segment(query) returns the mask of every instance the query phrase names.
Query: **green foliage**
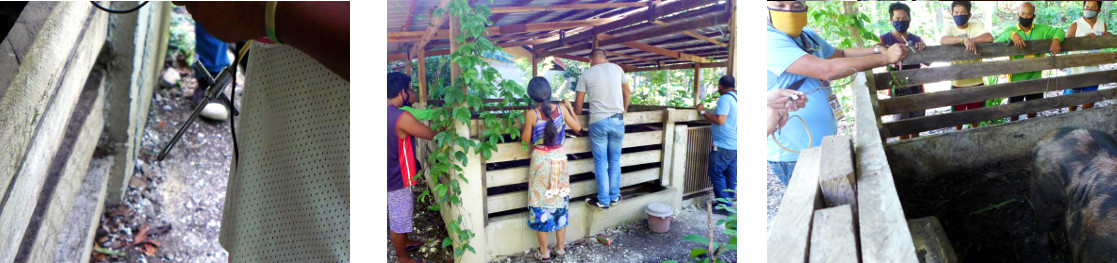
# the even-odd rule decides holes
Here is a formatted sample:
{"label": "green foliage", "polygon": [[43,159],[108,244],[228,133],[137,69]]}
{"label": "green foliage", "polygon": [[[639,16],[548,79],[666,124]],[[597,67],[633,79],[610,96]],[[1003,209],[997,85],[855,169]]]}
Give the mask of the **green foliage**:
{"label": "green foliage", "polygon": [[[694,107],[693,97],[697,95],[693,90],[694,69],[682,69],[680,70],[671,70],[649,71],[629,73],[630,78],[630,85],[633,89],[632,105],[646,105],[680,107]],[[700,70],[702,75],[698,85],[707,91],[705,100],[716,99],[717,95],[717,80],[725,74],[725,68],[709,68]]]}
{"label": "green foliage", "polygon": [[187,14],[181,14],[177,12],[171,12],[170,31],[170,35],[168,39],[168,47],[166,57],[166,61],[175,61],[179,55],[184,57],[186,62],[190,63],[194,60],[195,38],[194,31],[189,29],[193,27],[195,23],[193,19]]}
{"label": "green foliage", "polygon": [[[483,36],[492,22],[487,18],[492,13],[487,6],[479,4],[472,8],[466,0],[453,0],[443,9],[435,9],[434,16],[452,15],[460,19],[460,34],[457,38],[459,48],[448,56],[435,58],[427,63],[429,72],[432,68],[434,73],[429,75],[427,80],[431,99],[441,98],[446,102],[436,113],[430,125],[433,130],[443,130],[434,137],[434,141],[439,147],[428,155],[427,160],[429,167],[426,171],[434,181],[433,190],[441,204],[461,207],[460,184],[469,182],[461,172],[469,162],[468,153],[480,154],[484,158],[490,158],[498,143],[505,142],[502,134],[509,133],[515,138],[521,131],[512,123],[523,118],[521,114],[508,114],[485,111],[479,114],[486,128],[479,141],[457,134],[458,124],[470,127],[473,113],[480,111],[480,107],[497,105],[518,106],[527,105],[528,99],[519,95],[526,93],[522,85],[514,81],[501,78],[500,74],[489,63],[482,59],[482,53],[502,50]],[[469,225],[463,225],[462,215],[446,224],[449,236],[443,240],[443,246],[453,245],[455,257],[461,257],[465,252],[477,253],[468,240],[476,235]],[[449,73],[451,64],[456,64],[462,71],[451,83]],[[501,102],[490,105],[483,103],[485,98],[502,98]],[[429,209],[438,210],[438,205],[432,205]],[[452,176],[456,171],[459,176]]]}
{"label": "green foliage", "polygon": [[[715,249],[712,252],[708,250],[712,241],[703,236],[694,234],[689,235],[683,238],[684,241],[694,242],[702,245],[702,247],[692,249],[689,257],[693,259],[698,258],[695,262],[710,263],[716,263],[725,262],[719,256],[726,251],[731,250],[737,250],[737,212],[733,205],[733,200],[725,198],[716,198],[719,203],[716,208],[728,210],[731,213],[723,219],[717,221],[715,225],[720,226],[724,225],[725,229],[721,232],[730,238],[728,243],[723,243],[713,242],[711,246]],[[737,191],[730,189],[724,191],[735,193]],[[720,202],[728,203],[732,205],[721,204]],[[666,261],[662,263],[674,262],[676,261]]]}

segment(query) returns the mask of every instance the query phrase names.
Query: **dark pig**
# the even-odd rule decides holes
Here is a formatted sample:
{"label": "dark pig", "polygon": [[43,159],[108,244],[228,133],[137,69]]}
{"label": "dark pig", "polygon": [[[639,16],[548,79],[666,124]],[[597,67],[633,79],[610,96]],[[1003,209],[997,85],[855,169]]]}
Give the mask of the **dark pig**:
{"label": "dark pig", "polygon": [[[1101,131],[1077,128],[1062,128],[1046,134],[1036,146],[1030,188],[1030,198],[1035,210],[1035,226],[1040,235],[1037,244],[1038,251],[1045,255],[1050,230],[1054,227],[1065,227],[1068,240],[1060,243],[1069,245],[1070,258],[1075,262],[1117,262],[1117,138]],[[1049,256],[1041,260],[1051,260]]]}

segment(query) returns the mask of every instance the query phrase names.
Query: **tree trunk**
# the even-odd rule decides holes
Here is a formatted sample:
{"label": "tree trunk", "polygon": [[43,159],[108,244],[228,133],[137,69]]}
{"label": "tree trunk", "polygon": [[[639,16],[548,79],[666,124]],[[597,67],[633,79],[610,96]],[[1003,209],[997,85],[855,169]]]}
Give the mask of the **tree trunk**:
{"label": "tree trunk", "polygon": [[[846,26],[847,27],[853,40],[853,47],[858,48],[865,47],[864,42],[860,36],[860,33],[857,27],[851,24]],[[856,19],[858,12],[856,5],[858,3],[854,1],[843,1],[843,5],[844,13],[850,16],[852,19]]]}

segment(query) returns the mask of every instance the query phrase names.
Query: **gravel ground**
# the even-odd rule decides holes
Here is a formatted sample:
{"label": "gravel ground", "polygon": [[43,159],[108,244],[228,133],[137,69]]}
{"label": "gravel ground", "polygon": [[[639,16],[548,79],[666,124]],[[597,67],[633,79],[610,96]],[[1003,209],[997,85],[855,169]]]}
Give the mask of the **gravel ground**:
{"label": "gravel ground", "polygon": [[[704,207],[689,206],[681,209],[672,219],[670,232],[664,233],[655,233],[650,231],[645,220],[635,222],[607,229],[603,233],[613,239],[613,244],[608,246],[598,243],[595,238],[585,238],[573,241],[567,244],[566,249],[567,253],[564,258],[556,258],[552,252],[552,262],[600,262],[604,263],[615,262],[661,262],[669,260],[680,262],[690,262],[689,254],[691,249],[703,247],[697,243],[681,240],[686,236],[692,234],[708,236],[707,221],[707,215]],[[534,249],[524,253],[504,258],[495,259],[490,262],[538,262],[533,255],[539,251]],[[720,233],[725,227],[714,225],[715,242],[723,243],[729,241],[729,237]],[[731,250],[721,255],[722,260],[729,262],[736,262],[737,255],[736,251]],[[715,222],[726,217],[714,214],[712,218]]]}
{"label": "gravel ground", "polygon": [[[604,234],[612,238],[614,243],[608,246],[598,243],[593,237],[569,241],[566,246],[567,255],[563,258],[557,258],[552,252],[553,262],[660,262],[670,260],[681,262],[688,262],[690,249],[700,247],[697,243],[682,241],[685,236],[691,234],[708,235],[705,209],[691,206],[682,208],[672,220],[670,231],[662,234],[651,232],[643,220],[607,229]],[[438,213],[424,208],[430,203],[419,201],[416,205],[416,213],[413,232],[408,235],[413,239],[423,239],[426,243],[421,249],[408,253],[412,258],[429,260],[433,262],[452,262],[452,249],[442,248],[439,244],[446,235],[446,231]],[[534,256],[539,250],[535,249],[520,254],[496,258],[492,262],[538,262]],[[725,226],[714,226],[715,242],[728,243],[728,237],[720,234]],[[386,250],[388,255],[387,262],[397,262],[396,254],[389,239]],[[721,257],[729,262],[736,262],[736,251],[728,251]],[[421,187],[414,187],[413,192],[417,195],[422,192]],[[725,217],[716,214],[712,216],[715,222]]]}
{"label": "gravel ground", "polygon": [[[228,121],[217,122],[199,118],[187,129],[182,138],[163,161],[157,161],[156,156],[163,146],[167,144],[179,127],[188,117],[194,106],[189,97],[196,85],[192,71],[187,68],[171,68],[165,70],[177,70],[183,74],[178,87],[158,88],[152,100],[140,152],[137,157],[135,170],[122,204],[106,208],[96,240],[97,246],[123,252],[125,256],[94,258],[98,262],[228,262],[227,253],[219,244],[218,239],[229,168],[233,150]],[[237,94],[243,91],[243,75],[237,75]],[[140,238],[151,242],[139,242]]]}

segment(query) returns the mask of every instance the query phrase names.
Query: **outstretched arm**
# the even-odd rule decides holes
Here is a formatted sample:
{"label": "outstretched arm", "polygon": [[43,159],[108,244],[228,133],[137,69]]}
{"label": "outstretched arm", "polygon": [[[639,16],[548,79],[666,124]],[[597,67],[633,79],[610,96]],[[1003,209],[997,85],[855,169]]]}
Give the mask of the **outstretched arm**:
{"label": "outstretched arm", "polygon": [[[297,49],[312,57],[343,78],[349,80],[350,37],[349,2],[290,2],[282,1],[277,3],[275,13],[275,26],[276,34],[280,41]],[[249,2],[177,2],[173,4],[185,6],[190,12],[193,19],[204,26],[215,37],[226,42],[238,42],[267,36],[265,21],[266,2]]]}

